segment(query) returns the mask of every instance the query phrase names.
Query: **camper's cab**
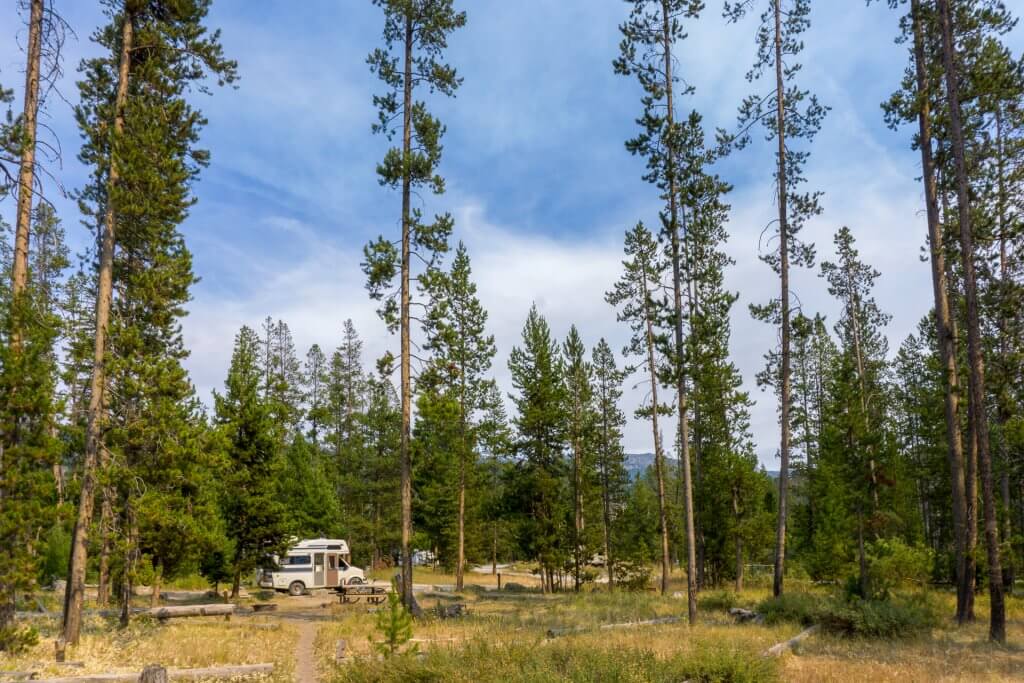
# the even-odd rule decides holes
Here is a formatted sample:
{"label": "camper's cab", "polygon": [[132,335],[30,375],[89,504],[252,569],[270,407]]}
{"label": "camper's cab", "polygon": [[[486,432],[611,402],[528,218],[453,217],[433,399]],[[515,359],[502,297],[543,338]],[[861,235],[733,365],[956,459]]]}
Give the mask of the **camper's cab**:
{"label": "camper's cab", "polygon": [[366,580],[363,570],[348,564],[351,558],[349,547],[345,540],[335,539],[313,539],[300,541],[288,551],[284,557],[275,558],[275,568],[260,570],[257,583],[262,588],[285,591],[294,596],[302,595],[308,589],[321,588],[334,589],[344,585],[361,584]]}

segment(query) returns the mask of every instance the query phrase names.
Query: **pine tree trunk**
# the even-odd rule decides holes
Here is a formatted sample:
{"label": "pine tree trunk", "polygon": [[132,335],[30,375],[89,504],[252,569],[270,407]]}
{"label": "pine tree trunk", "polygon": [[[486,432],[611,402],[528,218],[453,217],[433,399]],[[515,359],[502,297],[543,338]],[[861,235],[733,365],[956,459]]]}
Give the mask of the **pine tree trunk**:
{"label": "pine tree trunk", "polygon": [[[44,0],[31,0],[27,52],[26,80],[22,124],[23,145],[20,162],[16,216],[15,248],[13,258],[11,299],[18,297],[26,289],[28,274],[28,258],[35,175],[35,164],[41,57],[42,29],[44,13]],[[21,330],[17,329],[12,332],[11,343],[16,347],[20,346]]]}
{"label": "pine tree trunk", "polygon": [[465,518],[466,496],[466,470],[465,455],[463,451],[460,461],[459,488],[458,503],[458,555],[456,569],[456,591],[462,591],[464,587],[465,545]]}
{"label": "pine tree trunk", "polygon": [[780,301],[781,320],[780,423],[781,428],[779,493],[773,582],[773,595],[778,596],[783,593],[788,505],[790,442],[790,355],[789,244],[788,224],[785,125],[785,87],[783,70],[782,39],[782,17],[781,0],[774,0],[776,95],[776,119],[778,146],[777,159],[778,163],[777,180],[778,186],[780,273],[781,288]]}
{"label": "pine tree trunk", "polygon": [[240,595],[240,586],[241,568],[236,567],[234,572],[230,597],[233,600],[237,600]]}
{"label": "pine tree trunk", "polygon": [[[648,264],[643,264],[642,283],[641,287],[645,314],[647,354],[648,367],[650,376],[652,401],[651,415],[655,452],[655,465],[658,491],[659,521],[661,537],[661,558],[662,572],[659,591],[664,595],[667,591],[670,572],[669,537],[664,484],[664,458],[662,442],[658,421],[658,385],[657,368],[655,360],[655,345],[653,321],[653,313],[650,309],[650,296],[646,279]],[[694,580],[691,574],[687,582]]]}
{"label": "pine tree trunk", "polygon": [[999,547],[999,540],[987,417],[985,409],[985,376],[977,285],[976,280],[968,173],[966,165],[957,69],[949,0],[939,0],[942,29],[943,57],[956,178],[961,253],[967,320],[969,375],[968,389],[970,421],[969,426],[976,444],[981,479],[989,578],[990,608],[989,638],[999,643],[1005,643],[1005,609]]}
{"label": "pine tree trunk", "polygon": [[[119,179],[118,163],[111,144],[108,194],[100,239],[99,270],[96,306],[96,329],[85,450],[77,520],[74,529],[66,592],[62,634],[64,641],[71,645],[78,645],[80,632],[88,548],[88,534],[93,514],[97,463],[102,449],[102,423],[104,419],[104,393],[106,378],[106,341],[111,302],[116,216],[111,194]],[[123,133],[133,35],[133,15],[126,9],[122,19],[122,29],[112,142]]]}
{"label": "pine tree trunk", "polygon": [[582,446],[576,438],[573,448],[573,473],[574,509],[574,592],[579,592],[582,584],[581,575],[581,551],[582,537],[584,528],[582,490]]}
{"label": "pine tree trunk", "polygon": [[127,502],[125,512],[126,545],[122,583],[122,596],[121,611],[119,623],[120,628],[127,628],[130,622],[131,608],[131,601],[134,590],[135,575],[138,557],[138,537],[134,513],[131,502]]}
{"label": "pine tree trunk", "polygon": [[[684,350],[683,343],[681,249],[679,232],[680,226],[680,212],[675,164],[677,151],[670,145],[667,152],[668,162],[668,189],[669,199],[673,277],[673,294],[676,382],[678,418],[678,434],[682,480],[687,550],[687,602],[689,624],[695,623],[697,614],[697,582],[696,541],[687,413],[687,395],[685,377],[683,370]],[[675,126],[673,69],[671,43],[671,10],[669,1],[662,1],[662,12],[667,116],[666,125],[673,130]],[[667,529],[663,520],[666,562],[668,562]],[[667,565],[664,569],[663,590],[667,590]]]}
{"label": "pine tree trunk", "polygon": [[961,624],[966,623],[969,613],[967,596],[971,593],[972,576],[968,575],[966,563],[966,511],[963,446],[960,426],[959,407],[960,394],[956,347],[946,273],[944,238],[939,214],[935,167],[932,151],[931,113],[926,70],[923,21],[920,0],[911,0],[911,10],[913,23],[915,72],[920,105],[918,113],[919,144],[922,160],[922,175],[925,191],[929,249],[933,289],[935,325],[944,378],[944,404],[947,445],[947,458],[951,476],[953,521],[956,553],[957,621]]}
{"label": "pine tree trunk", "polygon": [[[737,528],[735,535],[735,584],[734,589],[737,594],[741,593],[743,589],[743,543],[742,536]],[[735,486],[732,492],[732,502],[733,512],[738,527],[740,520],[740,512],[738,492]]]}
{"label": "pine tree trunk", "polygon": [[[410,611],[413,606],[413,593],[412,586],[413,572],[411,543],[412,529],[411,407],[412,397],[411,377],[410,280],[411,232],[411,186],[410,169],[403,170],[402,189],[401,286],[400,319],[401,430],[400,437],[400,486],[401,508],[402,602]],[[412,18],[407,15],[405,31],[403,118],[403,160],[407,165],[410,158],[412,138],[413,74],[413,51],[414,29]]]}

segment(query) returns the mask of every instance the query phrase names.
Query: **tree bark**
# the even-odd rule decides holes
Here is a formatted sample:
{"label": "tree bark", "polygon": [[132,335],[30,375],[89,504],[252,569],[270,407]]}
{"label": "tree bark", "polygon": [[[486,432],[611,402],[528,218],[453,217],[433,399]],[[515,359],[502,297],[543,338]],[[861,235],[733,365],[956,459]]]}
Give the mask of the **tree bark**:
{"label": "tree bark", "polygon": [[781,428],[779,494],[773,581],[773,596],[782,595],[784,586],[790,447],[790,360],[789,249],[785,130],[785,88],[782,57],[782,15],[781,0],[774,0],[774,28],[776,87],[776,120],[778,144],[777,160],[779,168],[777,172],[779,221],[781,343],[780,374],[780,424]]}
{"label": "tree bark", "polygon": [[[400,341],[401,422],[400,445],[400,489],[401,505],[402,601],[406,608],[411,610],[413,605],[413,571],[411,541],[412,529],[411,405],[412,399],[411,375],[410,284],[411,228],[411,183],[410,172],[407,167],[403,170],[402,189],[402,201]],[[413,53],[414,27],[412,17],[407,14],[405,29],[403,114],[403,163],[407,165],[410,157],[412,141],[413,72]]]}
{"label": "tree bark", "polygon": [[[682,288],[680,230],[680,212],[675,164],[676,150],[672,144],[667,144],[667,166],[673,277],[674,334],[676,357],[673,364],[676,368],[676,382],[678,418],[678,436],[680,455],[679,467],[682,471],[685,524],[687,544],[687,602],[689,624],[695,624],[697,615],[697,574],[693,495],[687,415],[687,392],[683,368],[684,354],[682,308]],[[670,7],[668,1],[663,1],[662,9],[667,118],[667,125],[670,131],[669,142],[675,141],[675,120]],[[667,563],[667,529],[665,529],[665,550]]]}
{"label": "tree bark", "polygon": [[[16,216],[15,246],[12,269],[12,299],[17,297],[27,288],[29,243],[35,178],[35,167],[37,124],[39,105],[42,29],[44,13],[44,0],[31,0],[27,52],[26,80],[22,121],[23,146],[21,151]],[[17,329],[12,332],[11,344],[20,348],[21,330]]]}
{"label": "tree bark", "polygon": [[939,213],[935,165],[932,153],[931,110],[925,58],[923,15],[920,0],[911,0],[911,7],[914,42],[915,74],[917,83],[919,139],[925,195],[930,259],[933,289],[935,328],[944,378],[944,405],[947,445],[947,458],[950,471],[952,492],[952,507],[956,553],[957,620],[961,625],[968,620],[968,596],[971,592],[973,577],[968,574],[966,560],[966,501],[963,446],[960,426],[959,407],[960,394],[956,347],[946,273],[944,238]]}
{"label": "tree bark", "polygon": [[108,192],[100,240],[99,268],[96,307],[96,329],[85,450],[77,520],[74,529],[66,593],[62,637],[68,644],[78,645],[80,632],[88,548],[88,533],[93,514],[97,461],[102,448],[102,425],[104,418],[104,391],[106,379],[106,339],[111,305],[116,213],[112,194],[119,180],[119,174],[115,146],[124,129],[124,113],[127,96],[133,34],[133,15],[126,7],[122,19],[121,46],[119,59],[118,80],[114,106],[115,113],[111,141]]}
{"label": "tree bark", "polygon": [[[735,536],[735,591],[738,595],[743,589],[743,543],[742,536],[737,528]],[[738,525],[740,518],[740,514],[739,497],[737,487],[733,487],[732,494],[732,500],[733,514]]]}
{"label": "tree bark", "polygon": [[997,515],[995,510],[994,489],[985,399],[985,374],[981,334],[980,314],[976,278],[968,176],[967,172],[957,69],[949,0],[939,0],[942,29],[943,58],[956,178],[961,251],[968,334],[970,430],[976,443],[981,480],[987,550],[990,602],[989,638],[998,643],[1005,643],[1005,609],[1000,558]]}
{"label": "tree bark", "polygon": [[[661,538],[661,557],[662,573],[660,585],[660,591],[663,595],[667,592],[670,569],[669,542],[664,481],[664,459],[662,441],[658,421],[658,411],[659,407],[657,390],[658,386],[657,368],[655,360],[655,349],[653,315],[646,274],[649,264],[643,264],[641,292],[645,314],[647,358],[651,384],[652,406],[652,426],[655,449],[655,466],[658,489],[659,519]],[[691,576],[687,581],[693,581]]]}

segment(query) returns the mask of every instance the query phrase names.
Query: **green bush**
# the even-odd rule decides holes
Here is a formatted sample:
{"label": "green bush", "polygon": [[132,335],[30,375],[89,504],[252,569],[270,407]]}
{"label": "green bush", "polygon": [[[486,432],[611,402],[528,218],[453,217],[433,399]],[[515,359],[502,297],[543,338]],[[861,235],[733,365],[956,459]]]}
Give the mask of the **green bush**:
{"label": "green bush", "polygon": [[939,622],[939,611],[932,600],[925,595],[917,595],[912,598],[877,600],[831,598],[827,599],[804,593],[789,593],[777,598],[770,598],[760,603],[757,609],[764,617],[766,623],[790,622],[805,625],[820,624],[824,630],[838,635],[874,638],[893,638],[910,637],[925,633],[936,627]]}
{"label": "green bush", "polygon": [[770,625],[782,622],[793,622],[805,625],[810,625],[817,622],[824,606],[824,599],[816,595],[805,593],[785,593],[781,596],[764,599],[758,606],[756,611],[764,617],[765,623]]}
{"label": "green bush", "polygon": [[912,586],[922,586],[928,581],[934,561],[934,554],[930,549],[922,546],[909,546],[899,538],[877,539],[867,545],[866,551],[868,566],[868,582],[870,595],[865,597],[885,600],[897,588]]}
{"label": "green bush", "polygon": [[31,627],[20,627],[14,624],[4,627],[0,627],[0,651],[13,655],[17,655],[22,653],[37,644],[39,639],[37,631]]}
{"label": "green bush", "polygon": [[47,534],[42,559],[40,566],[39,579],[41,585],[48,586],[52,584],[54,579],[66,577],[70,557],[71,537],[60,524],[53,526]]}
{"label": "green bush", "polygon": [[722,590],[710,593],[699,597],[698,604],[700,610],[717,611],[726,611],[738,605],[739,596],[735,592]]}
{"label": "green bush", "polygon": [[639,592],[645,590],[650,586],[651,569],[648,565],[641,563],[636,563],[625,561],[615,563],[613,572],[615,579],[615,587],[627,591]]}
{"label": "green bush", "polygon": [[644,682],[651,681],[691,681],[705,683],[765,683],[778,680],[777,661],[760,657],[757,653],[722,645],[697,647],[694,651],[662,659],[649,650],[618,650],[568,643],[539,648],[526,644],[505,646],[476,641],[459,650],[436,649],[418,657],[403,655],[386,660],[366,659],[339,669],[337,680],[355,683],[401,681],[460,683],[492,680],[513,683],[538,683],[550,681],[567,681],[585,683],[604,681]]}
{"label": "green bush", "polygon": [[917,596],[912,599],[830,601],[819,615],[819,622],[825,630],[839,635],[889,639],[911,637],[928,633],[939,624],[939,613],[932,601],[924,596]]}

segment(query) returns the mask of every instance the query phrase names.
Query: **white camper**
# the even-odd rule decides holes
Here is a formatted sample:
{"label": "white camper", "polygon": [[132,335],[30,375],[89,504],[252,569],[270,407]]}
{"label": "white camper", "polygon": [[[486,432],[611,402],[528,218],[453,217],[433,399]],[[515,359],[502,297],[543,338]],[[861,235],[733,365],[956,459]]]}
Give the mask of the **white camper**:
{"label": "white camper", "polygon": [[336,589],[342,586],[363,584],[366,580],[363,569],[350,565],[350,549],[345,539],[320,539],[301,540],[290,549],[284,557],[275,558],[275,568],[260,570],[257,579],[258,585],[262,588],[285,591],[294,596],[302,595],[309,589],[319,588]]}

